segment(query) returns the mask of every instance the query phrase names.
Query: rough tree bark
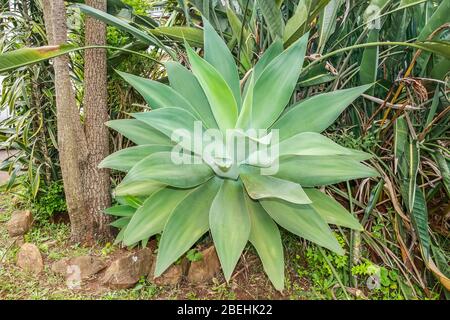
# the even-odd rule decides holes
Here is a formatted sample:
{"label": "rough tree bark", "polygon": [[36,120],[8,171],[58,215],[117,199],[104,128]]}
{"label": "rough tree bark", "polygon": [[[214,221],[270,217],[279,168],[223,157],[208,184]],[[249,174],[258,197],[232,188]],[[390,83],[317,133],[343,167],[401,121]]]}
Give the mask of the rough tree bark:
{"label": "rough tree bark", "polygon": [[[81,124],[79,111],[76,102],[74,89],[70,79],[69,57],[65,55],[54,59],[53,64],[55,75],[55,81],[59,154],[68,210],[71,226],[71,241],[84,244],[91,244],[96,240],[102,240],[110,236],[108,226],[101,217],[101,210],[108,206],[110,201],[109,190],[108,172],[97,170],[97,164],[108,152],[109,146],[107,132],[104,125],[108,115],[106,107],[106,57],[104,51],[94,51],[86,55],[86,59],[85,101],[86,105],[85,127]],[[49,44],[54,45],[65,43],[67,39],[66,12],[64,0],[42,0],[45,23]],[[90,31],[86,30],[86,42],[92,44],[97,41],[105,41],[104,36],[95,33],[106,33],[105,29],[92,21],[87,21]],[[90,1],[98,3],[107,1]]]}
{"label": "rough tree bark", "polygon": [[[88,215],[85,205],[82,174],[82,168],[86,158],[87,153],[87,149],[73,87],[70,79],[69,68],[69,57],[65,55],[52,60],[55,73],[55,83],[57,114],[57,123],[59,154],[67,205],[71,224],[71,232],[72,242],[90,243],[93,239],[88,238],[92,233],[92,217]],[[63,0],[43,0],[44,16],[48,36],[49,44],[54,45],[65,43],[67,39],[67,31],[65,11],[65,5]]]}
{"label": "rough tree bark", "polygon": [[[93,217],[94,225],[95,238],[99,240],[105,240],[111,238],[108,216],[103,213],[103,210],[110,206],[111,201],[110,194],[110,188],[109,171],[105,169],[98,169],[98,165],[109,153],[109,135],[107,127],[103,124],[108,121],[109,116],[107,102],[107,74],[106,49],[94,49],[85,51],[84,80],[84,92],[85,126],[86,139],[89,150],[87,165],[84,172],[85,188],[85,199],[87,206],[88,213]],[[86,19],[85,30],[85,42],[86,46],[93,45],[106,45],[106,25],[98,20],[88,16]],[[107,9],[107,0],[86,0],[86,4],[103,11]]]}

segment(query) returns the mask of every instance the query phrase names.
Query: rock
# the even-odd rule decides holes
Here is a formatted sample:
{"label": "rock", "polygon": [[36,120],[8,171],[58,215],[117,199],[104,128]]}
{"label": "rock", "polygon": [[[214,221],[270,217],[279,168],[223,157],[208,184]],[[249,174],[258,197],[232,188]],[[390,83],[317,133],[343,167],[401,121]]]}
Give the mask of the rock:
{"label": "rock", "polygon": [[189,263],[187,259],[182,259],[181,264],[175,264],[169,267],[162,275],[158,277],[154,277],[154,273],[156,265],[156,263],[153,264],[150,272],[147,279],[148,281],[160,286],[171,285],[175,285],[181,282],[182,278],[186,274],[189,267]]}
{"label": "rock", "polygon": [[66,275],[67,271],[67,267],[69,266],[70,259],[68,258],[64,258],[54,262],[51,267],[51,270],[55,273],[61,274],[62,275]]}
{"label": "rock", "polygon": [[81,280],[82,279],[86,279],[96,274],[100,271],[104,269],[106,265],[100,258],[93,256],[86,255],[88,256],[82,256],[71,258],[64,258],[52,264],[52,271],[63,275],[67,277],[68,276],[74,273],[78,273]]}
{"label": "rock", "polygon": [[219,272],[221,268],[219,260],[214,245],[201,252],[203,258],[200,261],[192,262],[190,266],[187,278],[189,282],[194,283],[203,283],[211,281],[215,275]]}
{"label": "rock", "polygon": [[11,237],[14,237],[24,235],[30,229],[32,221],[32,216],[31,211],[27,210],[28,211],[17,211],[13,213],[11,219],[8,221],[7,226],[8,232]]}
{"label": "rock", "polygon": [[17,260],[17,265],[26,271],[31,272],[35,274],[38,274],[43,271],[44,266],[42,256],[39,250],[36,245],[29,243],[24,243],[21,247],[18,253]]}
{"label": "rock", "polygon": [[151,268],[153,260],[151,250],[147,248],[144,248],[125,257],[120,258],[114,261],[106,271],[104,276],[102,279],[102,283],[113,289],[125,289],[131,287],[138,282],[141,276],[147,276]]}

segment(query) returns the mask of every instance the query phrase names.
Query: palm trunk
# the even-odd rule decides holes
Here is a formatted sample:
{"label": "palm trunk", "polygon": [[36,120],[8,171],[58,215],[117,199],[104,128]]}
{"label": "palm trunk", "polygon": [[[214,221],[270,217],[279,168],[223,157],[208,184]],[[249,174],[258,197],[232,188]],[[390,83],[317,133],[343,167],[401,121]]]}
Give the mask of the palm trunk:
{"label": "palm trunk", "polygon": [[[108,172],[98,172],[97,167],[98,160],[107,153],[108,147],[107,133],[104,128],[106,101],[105,85],[106,77],[105,52],[96,52],[92,53],[96,60],[92,61],[88,54],[87,59],[86,100],[87,105],[86,122],[86,132],[83,127],[80,120],[80,113],[76,103],[74,88],[70,80],[69,57],[65,55],[54,59],[53,64],[55,75],[55,81],[59,154],[67,205],[71,224],[71,238],[73,242],[85,244],[92,244],[98,235],[104,238],[109,235],[105,221],[100,217],[101,211],[109,202],[109,185],[107,179]],[[67,39],[67,32],[64,0],[43,0],[44,17],[49,43],[55,45],[65,43]],[[97,35],[91,34],[89,41],[96,41]]]}
{"label": "palm trunk", "polygon": [[[105,169],[98,169],[98,165],[109,153],[109,135],[108,130],[104,123],[108,121],[109,116],[107,102],[107,74],[106,53],[106,49],[95,49],[85,51],[84,79],[84,108],[86,113],[85,122],[85,131],[87,144],[90,151],[86,168],[84,173],[85,187],[85,197],[88,213],[94,218],[94,230],[96,239],[103,240],[109,239],[111,235],[108,216],[103,213],[104,209],[110,206],[111,201],[110,192],[110,188],[109,171]],[[85,42],[86,46],[95,45],[106,45],[106,28],[105,24],[95,19],[88,16],[86,19],[85,32]],[[86,4],[106,12],[107,0],[86,0]]]}

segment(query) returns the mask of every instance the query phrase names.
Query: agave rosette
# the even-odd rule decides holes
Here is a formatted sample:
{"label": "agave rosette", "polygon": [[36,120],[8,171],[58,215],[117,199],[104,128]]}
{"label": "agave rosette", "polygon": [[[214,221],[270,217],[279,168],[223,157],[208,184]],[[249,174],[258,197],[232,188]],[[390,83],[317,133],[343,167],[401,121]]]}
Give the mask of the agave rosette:
{"label": "agave rosette", "polygon": [[[159,276],[210,230],[225,277],[228,281],[248,240],[254,246],[271,281],[279,291],[284,287],[284,258],[279,226],[301,237],[340,254],[344,251],[334,236],[328,224],[361,230],[358,220],[336,201],[314,187],[377,175],[376,171],[360,162],[371,157],[367,153],[342,147],[320,133],[333,123],[345,108],[369,87],[364,86],[317,95],[287,107],[294,92],[303,63],[308,39],[307,34],[284,50],[281,41],[275,41],[258,61],[242,88],[234,58],[223,41],[205,19],[204,24],[204,59],[186,44],[191,71],[175,61],[166,63],[170,85],[119,72],[145,99],[153,111],[132,114],[134,119],[114,120],[107,124],[137,145],[112,154],[101,163],[102,167],[123,171],[128,173],[114,191],[120,204],[107,210],[107,213],[120,217],[112,224],[121,229],[117,240],[128,246],[147,240],[157,234],[161,234],[154,276]],[[229,129],[240,129],[242,139],[277,149],[277,170],[270,175],[260,173],[269,165],[258,161],[258,157],[230,158],[208,157],[187,145],[182,146],[197,160],[193,163],[174,163],[171,157],[175,144],[173,132],[182,129],[191,135],[192,140],[204,138],[195,136],[194,127],[199,121],[203,129],[215,129],[224,134]],[[246,134],[249,129],[267,129],[267,136],[252,137]],[[276,141],[270,137],[275,128],[278,132]]]}

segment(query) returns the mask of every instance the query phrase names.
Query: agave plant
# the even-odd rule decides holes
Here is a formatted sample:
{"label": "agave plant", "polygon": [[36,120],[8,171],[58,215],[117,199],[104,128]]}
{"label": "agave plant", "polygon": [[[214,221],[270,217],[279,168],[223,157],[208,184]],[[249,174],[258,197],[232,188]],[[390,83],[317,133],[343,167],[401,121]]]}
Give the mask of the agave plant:
{"label": "agave plant", "polygon": [[[229,280],[242,252],[248,241],[254,246],[263,263],[264,269],[276,289],[282,290],[284,285],[284,267],[283,248],[278,225],[301,237],[340,254],[344,252],[334,236],[328,223],[359,230],[362,226],[343,206],[314,187],[377,175],[375,171],[361,162],[371,156],[363,152],[342,147],[319,133],[335,121],[342,111],[369,87],[364,86],[317,95],[288,106],[302,68],[308,40],[307,34],[284,50],[281,41],[275,41],[261,57],[249,76],[240,81],[237,66],[227,46],[208,22],[204,19],[204,58],[200,57],[187,43],[186,48],[191,71],[175,61],[166,63],[170,86],[158,82],[119,72],[146,100],[152,111],[131,114],[134,119],[112,120],[107,125],[123,134],[137,145],[112,154],[102,162],[100,166],[128,172],[114,192],[122,204],[109,209],[107,213],[121,217],[113,223],[121,229],[117,239],[128,246],[147,240],[153,235],[162,233],[157,256],[155,276],[159,276],[197,242],[205,234],[210,231],[226,279]],[[195,147],[188,143],[180,143],[178,132],[189,141],[204,142],[204,137],[197,134],[194,127],[199,123],[203,130],[214,129],[220,133],[219,145],[227,145],[228,130],[233,129],[238,139],[248,144],[253,143],[269,150],[270,156],[262,157],[258,148],[244,156],[230,156],[228,147],[223,148],[221,153],[212,155],[205,152],[205,146]],[[173,156],[176,146],[196,160],[192,162],[174,163]],[[267,134],[253,136],[249,134],[250,129],[264,129]],[[276,161],[278,169],[269,174],[263,169],[269,170]]]}

